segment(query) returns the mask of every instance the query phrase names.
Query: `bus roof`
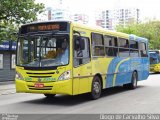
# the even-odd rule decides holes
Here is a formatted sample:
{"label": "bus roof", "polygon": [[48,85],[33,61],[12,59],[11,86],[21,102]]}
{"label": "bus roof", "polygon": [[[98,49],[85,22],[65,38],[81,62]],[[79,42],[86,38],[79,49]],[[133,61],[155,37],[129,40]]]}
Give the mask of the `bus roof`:
{"label": "bus roof", "polygon": [[137,36],[133,34],[130,34],[130,40],[140,41],[145,42],[149,41],[145,38]]}
{"label": "bus roof", "polygon": [[120,32],[118,32],[110,30],[105,29],[98,26],[85,25],[80,23],[72,22],[71,22],[75,28],[76,27],[87,29],[98,32],[105,33],[112,36],[113,35],[114,35],[125,38],[129,38],[129,34],[124,33]]}
{"label": "bus roof", "polygon": [[145,42],[145,44],[148,40],[146,38],[135,36],[137,35],[132,34],[128,34],[120,32],[118,32],[110,30],[105,29],[98,26],[91,26],[78,23],[74,22],[72,22],[73,24],[73,26],[82,28],[87,29],[88,29],[99,32],[105,33],[109,35],[113,35],[124,38],[128,38],[129,40],[133,40],[139,42],[137,41]]}

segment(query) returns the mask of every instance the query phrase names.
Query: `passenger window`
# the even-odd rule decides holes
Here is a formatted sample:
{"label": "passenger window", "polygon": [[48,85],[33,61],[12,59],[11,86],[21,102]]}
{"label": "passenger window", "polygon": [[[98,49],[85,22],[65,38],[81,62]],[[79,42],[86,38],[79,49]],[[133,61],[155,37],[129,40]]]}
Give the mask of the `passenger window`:
{"label": "passenger window", "polygon": [[104,52],[104,48],[103,35],[95,33],[92,33],[92,55],[95,56],[104,56],[105,55]]}
{"label": "passenger window", "polygon": [[122,38],[118,38],[119,48],[119,57],[129,57],[129,41],[126,39]]}
{"label": "passenger window", "polygon": [[130,51],[130,56],[133,57],[138,57],[139,56],[138,47],[138,42],[136,41],[131,40],[129,41]]}
{"label": "passenger window", "polygon": [[135,49],[130,49],[130,57],[139,57],[139,53],[137,48],[137,50]]}
{"label": "passenger window", "polygon": [[107,46],[112,46],[117,47],[117,37],[107,36],[105,34],[104,39],[104,45]]}
{"label": "passenger window", "polygon": [[99,46],[103,45],[103,36],[101,34],[93,33],[92,34],[92,44],[95,45]]}
{"label": "passenger window", "polygon": [[119,42],[119,47],[128,48],[129,48],[129,43],[127,39],[122,38],[118,38]]}
{"label": "passenger window", "polygon": [[[90,45],[89,38],[84,37],[80,37],[82,38],[80,39],[78,44],[78,41],[75,41],[76,40],[76,37],[74,36],[74,42],[75,42],[74,46],[74,67],[76,67],[80,65],[88,63],[90,60]],[[83,42],[84,46],[83,49],[77,46],[81,46],[80,45],[83,40],[84,44]]]}
{"label": "passenger window", "polygon": [[119,57],[129,57],[129,49],[121,48],[119,48]]}
{"label": "passenger window", "polygon": [[106,56],[118,56],[118,52],[117,41],[117,37],[109,36],[105,35],[104,38],[104,43]]}
{"label": "passenger window", "polygon": [[139,48],[141,57],[148,57],[147,52],[146,44],[142,42],[139,43]]}
{"label": "passenger window", "polygon": [[129,44],[130,46],[130,48],[134,49],[138,49],[138,42],[136,41],[130,40]]}
{"label": "passenger window", "polygon": [[118,56],[118,48],[110,47],[105,47],[106,56]]}

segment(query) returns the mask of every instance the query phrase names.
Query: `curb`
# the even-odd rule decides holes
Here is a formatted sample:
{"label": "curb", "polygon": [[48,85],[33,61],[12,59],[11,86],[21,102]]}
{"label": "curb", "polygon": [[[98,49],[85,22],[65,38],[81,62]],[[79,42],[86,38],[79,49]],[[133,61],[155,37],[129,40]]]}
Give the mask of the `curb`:
{"label": "curb", "polygon": [[9,92],[7,93],[0,93],[0,96],[3,95],[15,94],[17,93],[15,92]]}
{"label": "curb", "polygon": [[15,84],[15,81],[0,81],[0,86],[3,85]]}
{"label": "curb", "polygon": [[0,82],[0,96],[3,95],[7,95],[16,93],[15,86],[15,81],[2,81],[4,82]]}

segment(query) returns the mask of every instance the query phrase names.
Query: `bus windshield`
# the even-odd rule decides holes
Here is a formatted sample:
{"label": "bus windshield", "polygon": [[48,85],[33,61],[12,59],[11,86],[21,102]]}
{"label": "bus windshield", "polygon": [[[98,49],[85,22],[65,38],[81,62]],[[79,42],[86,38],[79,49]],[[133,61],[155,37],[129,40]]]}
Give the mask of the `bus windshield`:
{"label": "bus windshield", "polygon": [[69,39],[68,35],[53,35],[35,35],[33,36],[23,36],[19,37],[18,41],[17,54],[17,64],[18,66],[35,67],[50,67],[54,66],[67,65],[69,62]]}
{"label": "bus windshield", "polygon": [[150,64],[158,64],[160,61],[160,56],[157,54],[159,53],[153,52],[151,53],[150,54]]}

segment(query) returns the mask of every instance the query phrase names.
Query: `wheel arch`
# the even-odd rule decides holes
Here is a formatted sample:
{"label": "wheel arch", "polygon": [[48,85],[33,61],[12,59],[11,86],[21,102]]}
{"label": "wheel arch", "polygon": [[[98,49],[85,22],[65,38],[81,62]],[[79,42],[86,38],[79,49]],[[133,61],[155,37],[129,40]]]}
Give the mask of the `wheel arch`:
{"label": "wheel arch", "polygon": [[101,74],[99,73],[98,73],[94,75],[93,80],[97,75],[100,79],[101,85],[102,90],[103,88],[103,79]]}
{"label": "wheel arch", "polygon": [[132,76],[135,71],[137,75],[137,82],[139,80],[138,73],[137,69],[136,71],[135,69],[132,74]]}

